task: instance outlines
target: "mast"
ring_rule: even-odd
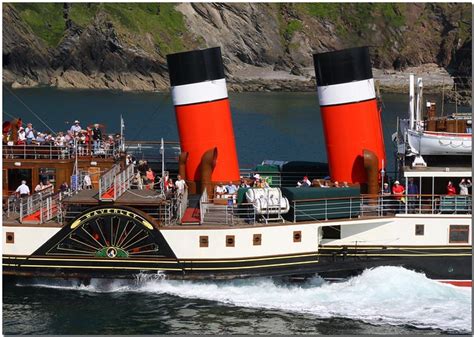
[[[415,121],[414,122],[415,116],[414,109],[414,105],[415,87],[414,89],[415,83],[414,78],[414,74],[410,74],[409,95],[409,127],[410,129],[414,129],[414,125]]]
[[[416,128],[419,129],[421,125],[420,124],[422,120],[422,109],[423,91],[423,87],[422,78],[417,78],[417,93],[416,112]]]
[[[120,150],[123,152],[125,152],[125,148],[124,131],[125,126],[124,124],[124,120],[121,114],[120,117]]]

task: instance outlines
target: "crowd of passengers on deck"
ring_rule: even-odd
[[[74,154],[75,142],[77,142],[77,149],[79,156],[90,155],[88,154],[100,156],[109,153],[112,149],[117,149],[121,142],[121,138],[120,134],[110,135],[105,135],[102,130],[99,124],[95,124],[84,129],[80,126],[80,121],[75,120],[73,125],[65,132],[61,131],[55,134],[49,131],[37,131],[31,122],[26,124],[27,127],[19,126],[16,136],[13,132],[2,133],[3,144],[9,146],[19,145],[36,146],[53,146],[70,149]]]

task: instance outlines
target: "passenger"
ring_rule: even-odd
[[[395,181],[393,186],[392,187],[392,193],[394,196],[395,201],[398,203],[398,208],[400,212],[402,209],[403,204],[406,202],[404,195],[405,189],[399,182],[400,181]]]
[[[60,192],[64,193],[68,191],[69,190],[69,186],[66,181],[64,182],[60,185]]]
[[[46,140],[45,138],[45,134],[41,133],[42,132],[38,132],[36,139],[32,140],[32,142],[33,144],[42,145],[44,144]]]
[[[298,181],[297,183],[297,187],[309,187],[311,186],[311,182],[308,178],[307,176],[304,176],[302,181]]]
[[[240,183],[240,187],[243,188],[250,188],[251,186],[249,184],[247,179],[243,178],[241,178]]]
[[[147,185],[147,189],[152,190],[154,187],[155,175],[150,166],[146,172]]]
[[[89,174],[86,174],[83,179],[84,188],[86,189],[90,189],[94,188],[92,186],[92,182]]]
[[[469,192],[468,187],[469,189],[472,185],[471,181],[469,178],[466,183],[466,179],[463,178],[459,184],[460,190],[459,194],[462,195],[469,195]]]
[[[75,120],[73,125],[71,126],[70,131],[72,131],[73,134],[75,134],[79,133],[82,129],[80,125],[80,124],[79,120]]]
[[[227,194],[232,195],[236,195],[238,190],[238,188],[231,180],[228,185],[225,186],[226,190],[227,190]]]
[[[270,187],[266,179],[267,178],[262,178],[260,181],[260,188],[268,188]]]
[[[97,152],[100,148],[102,137],[102,132],[99,127],[99,124],[95,123],[97,124],[94,124],[94,128],[92,130],[93,152],[94,151],[93,153],[97,153]]]
[[[448,184],[446,188],[447,194],[448,195],[456,195],[457,193],[456,189],[453,185],[451,181],[448,181]]]
[[[216,198],[223,198],[223,197],[227,192],[226,188],[221,184],[220,184],[216,186]]]
[[[338,188],[342,187],[340,186],[338,181],[336,181],[335,180],[334,185],[333,187]]]
[[[174,184],[173,180],[170,178],[168,181],[168,191],[166,192],[170,193],[174,193],[175,189],[176,191],[176,186]]]
[[[143,188],[143,180],[139,170],[135,173],[134,180],[134,184],[138,190],[139,189],[142,190]]]
[[[382,208],[383,215],[387,215],[387,211],[393,211],[393,209],[392,202],[390,197],[391,193],[389,186],[389,185],[386,181],[383,185],[381,192],[381,194],[383,197],[381,199],[382,205],[381,209]]]
[[[26,142],[28,145],[32,144],[36,137],[35,136],[35,131],[32,126],[32,123],[28,123],[26,129],[25,127]]]
[[[320,180],[318,178],[318,183],[321,188],[330,188],[329,183],[326,179],[324,182],[324,184],[321,184]]]
[[[26,135],[25,131],[23,127],[20,127],[19,131],[18,132],[18,138],[16,142],[17,145],[22,145],[26,144]]]
[[[409,178],[409,182],[407,187],[408,201],[408,207],[410,210],[414,210],[415,206],[416,199],[418,198],[419,190],[417,185],[415,183],[414,185],[414,180],[413,178]]]
[[[185,181],[185,180],[182,179],[181,175],[178,174],[176,184],[175,182],[176,187],[177,195],[178,198],[183,195],[186,189],[187,189],[187,185]]]
[[[395,181],[393,186],[392,187],[392,193],[395,197],[396,200],[401,200],[405,191],[405,188],[400,184],[398,180],[396,181]]]
[[[28,186],[26,184],[26,180],[22,180],[21,183],[20,187],[19,185],[15,192],[22,198],[24,198],[30,195],[30,190]]]
[[[348,182],[344,181],[343,184],[343,186],[341,187],[345,188],[349,188],[350,186],[349,187]]]
[[[390,192],[389,184],[385,182],[382,189],[381,194],[385,196],[390,195],[391,195],[391,190]]]
[[[65,138],[63,132],[59,132],[56,138],[55,139],[54,145],[59,146],[64,146],[65,144]]]
[[[37,193],[40,192],[45,188],[45,184],[44,186],[42,181],[40,181],[36,186],[34,190],[36,194]]]

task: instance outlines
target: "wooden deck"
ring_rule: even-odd
[[[92,189],[90,190],[82,190],[78,193],[63,200],[64,204],[72,204],[97,205],[112,204],[117,206],[158,205],[165,203],[165,199],[154,190],[147,190],[145,189],[141,190],[135,189],[127,191],[114,202],[100,201],[99,198],[99,193],[98,189]]]

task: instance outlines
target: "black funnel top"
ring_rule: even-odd
[[[317,85],[320,86],[324,86],[344,83],[369,79],[373,78],[368,47],[357,47],[342,50],[317,54],[313,54],[316,75]]]
[[[201,82],[205,81],[221,79],[225,78],[220,46],[202,50],[196,50],[172,54],[167,55],[167,60],[171,86],[176,86]]]

